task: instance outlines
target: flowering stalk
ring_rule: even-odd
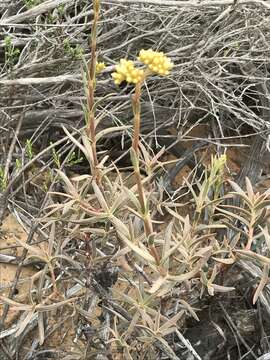
[[[88,72],[88,109],[87,130],[87,134],[91,141],[91,145],[93,160],[93,164],[92,173],[95,179],[98,184],[100,183],[100,175],[98,167],[98,161],[96,149],[96,140],[95,127],[96,129],[95,121],[94,104],[95,106],[94,99],[95,90],[96,82],[96,73],[97,57],[96,53],[97,35],[97,25],[99,17],[100,9],[100,0],[93,0],[94,17],[92,25],[91,34],[91,45],[90,43],[91,51],[91,58],[89,63]]]
[[[141,92],[141,86],[142,82],[140,82],[136,84],[135,89],[135,93],[132,97],[132,102],[134,118],[134,129],[132,146],[134,150],[137,155],[139,154],[139,144],[140,126],[141,120],[140,116],[141,110],[140,102]]]
[[[138,193],[139,200],[143,217],[144,226],[147,239],[150,240],[153,234],[153,230],[151,218],[148,207],[147,209],[145,195],[140,171],[139,162],[139,147],[140,125],[140,118],[141,112],[140,101],[142,80],[136,84],[135,89],[135,93],[132,98],[133,111],[134,115],[134,129],[132,146],[131,153],[132,160],[134,168],[134,173],[136,181]],[[155,259],[158,264],[160,260],[159,255],[154,245],[153,238],[150,244],[149,240],[149,248],[152,255]]]
[[[134,115],[134,129],[131,153],[131,158],[134,169],[135,178],[137,184],[138,194],[145,231],[148,241],[149,248],[152,255],[155,259],[158,265],[160,261],[160,258],[154,244],[154,237],[152,223],[150,213],[147,204],[140,172],[139,159],[139,145],[140,127],[141,121],[140,117],[141,113],[140,105],[141,89],[143,82],[149,74],[157,74],[161,76],[166,76],[172,68],[173,64],[170,59],[165,56],[163,52],[156,52],[151,49],[147,50],[142,49],[139,54],[138,60],[146,66],[146,69],[136,69],[132,60],[121,59],[119,63],[115,68],[116,71],[112,73],[112,77],[116,85],[120,85],[124,81],[130,84],[135,84],[135,93],[132,98],[133,111]]]

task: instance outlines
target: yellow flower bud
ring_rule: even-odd
[[[142,49],[139,54],[138,60],[147,65],[150,70],[160,75],[168,75],[170,70],[172,69],[173,65],[172,61],[162,52],[158,52],[154,51],[151,49],[146,50]]]
[[[126,81],[127,83],[131,83],[135,84],[142,80],[143,79],[144,71],[140,69],[136,69],[134,66],[134,62],[130,60],[122,59],[121,59],[119,64],[115,67],[116,72],[112,73],[112,77],[114,80],[115,84],[119,85],[121,82]]]
[[[106,67],[104,62],[97,62],[96,67],[96,72],[97,74],[101,72]]]

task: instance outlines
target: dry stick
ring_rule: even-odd
[[[75,0],[48,0],[39,5],[36,6],[24,12],[17,15],[12,16],[2,20],[0,23],[0,26],[5,24],[6,23],[17,23],[21,22],[30,18],[35,18],[45,12],[48,12],[61,5],[67,4],[67,2],[70,6],[71,4],[75,3]]]
[[[13,284],[9,292],[8,296],[11,300],[15,294],[15,292],[19,279],[22,270],[24,266],[24,262],[28,252],[28,248],[24,248],[20,260],[21,260],[17,267],[15,275]],[[51,145],[33,158],[33,159],[22,168],[20,174],[26,170],[28,166],[33,163],[47,151],[59,144],[69,139],[67,135],[66,137]],[[26,240],[26,244],[30,244],[38,227],[38,223],[39,222],[35,221],[30,229],[29,234]],[[36,218],[38,218],[43,210],[43,208],[46,203],[48,197],[54,185],[55,181],[53,181],[48,191],[45,196],[43,201],[40,207],[40,210]],[[2,315],[0,321],[0,330],[2,329],[5,320],[10,306],[6,303],[4,306]],[[18,178],[18,175],[9,184],[8,188],[12,186]],[[61,170],[66,163],[63,163],[60,170]],[[78,132],[74,132],[73,135],[76,133]]]
[[[28,249],[24,248],[23,251],[21,258],[21,261],[16,270],[16,272],[14,278],[14,282],[11,288],[10,289],[8,296],[8,298],[12,299],[15,294],[16,287],[19,280],[19,277],[21,273],[23,267],[23,263],[25,259],[28,252]],[[0,321],[0,330],[1,330],[4,324],[9,308],[9,304],[5,303],[3,308],[3,312]],[[26,244],[30,243],[33,237],[35,232],[38,225],[36,224],[34,224],[29,233],[28,237],[26,241]]]
[[[225,308],[221,302],[219,302],[219,306],[220,306],[225,316],[225,319],[228,323],[233,329],[236,333],[238,337],[242,343],[248,351],[252,355],[254,359],[257,359],[257,357],[256,355],[251,349],[248,345],[243,337],[240,333],[237,327],[232,320]]]
[[[246,177],[248,177],[253,185],[256,184],[260,175],[264,165],[263,158],[264,151],[263,150],[265,142],[264,138],[262,138],[260,134],[256,134],[253,140],[252,144],[250,148],[249,155],[244,163],[242,168],[238,175],[237,183],[238,183],[240,187],[244,187],[245,183]],[[269,86],[266,77],[264,81],[255,85],[258,90],[259,97],[261,102],[262,112],[261,116],[266,124],[269,117],[270,111],[270,107]],[[263,78],[263,74],[252,64],[247,64],[243,67],[243,71],[247,71],[253,75],[258,71]],[[251,226],[248,231],[248,241],[246,245],[246,249],[250,250],[252,244],[254,228]],[[240,198],[235,198],[234,205],[240,207]]]
[[[50,165],[55,161],[53,160],[49,160],[44,166],[40,168],[39,172],[29,177],[25,180],[24,184],[21,184],[15,187],[17,188],[12,191],[12,197],[14,198],[16,194],[20,191],[22,187],[27,185],[33,181],[36,177],[45,172]],[[72,145],[70,148],[70,154],[72,150],[73,152],[75,148],[75,145]],[[63,155],[63,154],[62,150],[59,154],[59,156]],[[69,147],[67,147],[67,150],[69,150]]]
[[[259,133],[255,135],[254,139],[250,148],[249,155],[242,168],[238,176],[237,183],[241,186],[245,186],[245,178],[248,176],[253,185],[255,185],[259,177],[264,165],[263,158],[263,148],[265,141]],[[261,109],[262,107],[261,118],[265,121],[266,125],[269,120],[270,112],[270,100],[269,81],[267,78],[260,70],[256,69],[254,65],[249,63],[242,67],[243,71],[249,73],[247,74],[253,76],[256,72],[260,74],[261,78],[264,78],[264,81],[256,84],[255,86],[259,95],[260,102]]]
[[[5,183],[8,179],[8,174],[12,157],[16,143],[21,127],[25,112],[23,112],[20,117],[17,125],[13,139],[10,146],[8,154],[4,171],[4,177],[3,182],[5,185]],[[0,198],[0,225],[1,225],[3,220],[7,202],[8,192],[4,191]]]
[[[182,8],[200,8],[208,6],[228,6],[237,4],[242,5],[256,5],[258,4],[270,10],[270,1],[266,0],[267,1],[259,0],[219,0],[193,1],[165,0],[167,1],[161,0],[105,0],[104,2],[115,4],[141,4],[145,5],[168,6],[174,6]]]
[[[11,300],[13,296],[14,296],[17,285],[19,281],[19,277],[23,268],[25,259],[28,252],[28,249],[24,248],[23,251],[22,255],[15,274],[13,284],[10,289],[9,295],[8,296]],[[35,222],[32,226],[29,233],[28,237],[26,241],[26,244],[31,243],[33,237],[36,231],[38,226],[38,222]],[[0,320],[0,331],[3,325],[9,309],[9,305],[5,303],[2,316]],[[51,190],[54,185],[54,181],[53,181],[42,203],[38,216],[40,215],[43,210],[43,208],[51,191]],[[68,136],[63,139],[59,141],[62,142],[68,139]],[[45,149],[45,151],[46,151],[54,145],[54,147],[56,143]],[[62,169],[65,164],[65,161],[60,168]],[[55,280],[51,279],[53,280],[53,284],[55,285]],[[37,158],[37,156],[33,159],[33,160]],[[51,297],[54,293],[50,295]],[[25,165],[29,165],[29,163]],[[54,274],[52,274],[53,276],[54,278]],[[44,153],[44,150],[43,151],[42,153]]]
[[[0,346],[3,352],[2,354],[6,356],[7,359],[12,360],[13,360],[13,357],[10,355],[8,350],[4,344],[4,339],[1,339],[0,344]]]
[[[25,171],[31,166],[40,158],[47,152],[51,150],[57,146],[68,140],[69,140],[69,136],[66,136],[64,137],[50,145],[46,148],[40,152],[27,163],[24,165],[16,175],[9,183],[5,192],[9,192],[10,191],[12,187]],[[74,131],[71,135],[75,135],[78,134],[78,131]]]
[[[204,173],[204,169],[202,165],[196,164],[195,157],[195,152],[202,149],[206,147],[209,143],[203,140],[200,140],[196,143],[189,149],[182,148],[182,146],[178,146],[171,150],[170,152],[174,155],[180,158],[174,165],[171,169],[170,168],[164,178],[163,185],[165,189],[169,192],[174,192],[173,187],[173,183],[177,175],[186,165],[192,170],[197,167],[196,174],[199,179]],[[162,141],[159,142],[162,143]],[[163,141],[164,143],[164,138]]]
[[[66,136],[61,139],[47,147],[34,157],[20,169],[20,170],[9,183],[7,187],[4,192],[0,195],[0,211],[3,211],[1,204],[2,206],[2,204],[8,196],[13,186],[27,169],[33,164],[47,152],[55,147],[68,140],[69,140],[69,136]],[[72,133],[72,135],[78,134],[77,133],[77,131]]]
[[[0,85],[7,86],[21,85],[50,84],[55,84],[65,82],[76,82],[80,83],[82,82],[81,77],[80,75],[76,75],[76,74],[72,75],[67,74],[63,75],[54,76],[46,77],[29,77],[25,78],[9,79],[1,79],[0,81]]]

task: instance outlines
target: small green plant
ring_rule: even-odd
[[[59,5],[57,9],[59,14],[61,16],[63,16],[65,13],[65,6],[64,5],[60,5],[60,7]]]
[[[196,205],[195,210],[194,219],[196,224],[201,221],[201,217],[207,216],[209,220],[213,216],[215,212],[215,208],[222,200],[221,196],[221,192],[222,186],[224,182],[224,170],[226,163],[226,156],[225,154],[218,157],[212,157],[210,165],[205,169],[204,180],[198,186],[200,190],[198,196],[195,192],[192,186],[187,182],[186,182],[193,196],[195,204]]]
[[[82,59],[84,54],[84,51],[82,47],[78,45],[74,46],[71,45],[69,39],[65,39],[63,43],[64,43],[64,50],[66,54],[72,58],[77,60],[78,59]]]
[[[58,16],[51,13],[49,13],[46,17],[47,23],[49,24],[53,24],[57,21],[58,17]]]
[[[24,0],[24,3],[27,9],[30,9],[40,4],[41,4],[42,1],[40,0]]]
[[[4,167],[1,164],[0,167],[0,191],[2,192],[6,189],[7,185],[7,179],[5,175]]]
[[[29,159],[31,160],[34,156],[32,141],[29,139],[27,139],[26,142],[26,152]]]
[[[20,50],[16,48],[15,47],[10,36],[6,36],[4,41],[5,43],[5,63],[8,68],[9,71],[12,71],[16,62],[18,59],[20,52]]]
[[[22,165],[22,164],[21,160],[17,158],[15,163],[16,165],[16,169],[19,170],[21,169]]]
[[[72,166],[80,163],[83,161],[83,157],[78,157],[76,153],[74,152],[72,152],[68,158],[67,160],[67,164],[68,166]]]
[[[56,150],[55,149],[54,147],[52,150],[52,154],[54,163],[56,166],[56,167],[60,169],[61,165],[60,158]],[[52,145],[52,143],[49,144]]]

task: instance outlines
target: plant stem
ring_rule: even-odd
[[[91,31],[91,42],[90,46],[91,50],[91,58],[89,63],[88,72],[88,109],[87,130],[87,134],[91,141],[91,145],[93,160],[93,168],[92,170],[94,178],[99,185],[100,181],[100,175],[98,167],[98,161],[96,149],[96,136],[95,132],[96,128],[95,121],[95,110],[94,106],[95,106],[94,98],[96,82],[96,63],[97,57],[96,53],[97,39],[97,25],[99,17],[100,9],[100,0],[93,0],[94,17],[92,26]]]
[[[139,139],[140,129],[141,117],[140,119],[141,111],[140,103],[141,91],[141,83],[137,83],[135,89],[135,93],[132,98],[132,102],[134,115],[134,130],[133,141],[132,145],[134,150],[137,155],[139,154]]]
[[[256,221],[251,221],[248,232],[248,241],[246,245],[245,250],[250,250],[253,240],[254,234],[254,222]]]
[[[133,160],[135,177],[136,180],[139,200],[143,217],[144,227],[146,236],[149,240],[150,235],[153,234],[153,230],[151,218],[148,210],[146,204],[145,195],[142,181],[140,172],[139,161],[139,135],[140,137],[141,111],[140,102],[142,81],[136,84],[135,93],[132,98],[132,102],[134,117],[134,129],[132,146],[133,150],[133,156],[137,157]],[[149,245],[150,252],[155,259],[158,264],[160,259],[156,249],[154,245]]]

